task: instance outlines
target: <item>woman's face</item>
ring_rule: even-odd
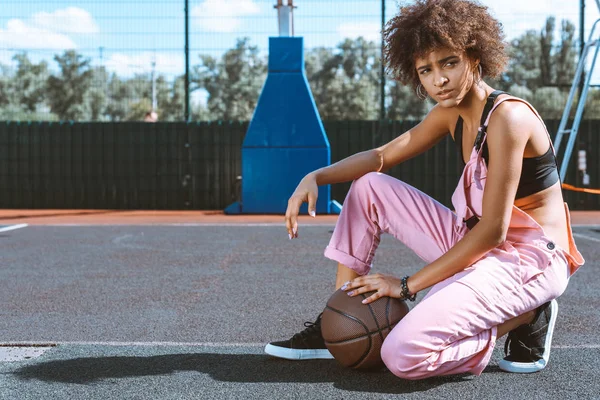
[[[421,83],[431,98],[438,102],[442,107],[453,107],[459,104],[472,87],[474,80],[474,64],[463,51],[462,53],[448,49],[442,48],[430,52],[427,56],[415,59],[415,66]]]

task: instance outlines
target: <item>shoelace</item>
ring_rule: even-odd
[[[321,319],[321,315],[319,315],[316,321],[312,322],[308,321],[304,322],[306,329],[296,334],[292,337],[292,341],[299,339],[304,341],[308,337],[321,334],[320,332],[321,328],[320,325]]]

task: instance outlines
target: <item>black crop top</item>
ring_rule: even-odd
[[[541,191],[553,185],[559,181],[559,177],[556,159],[550,145],[545,154],[536,157],[528,158],[523,158],[522,170],[516,195],[516,199],[522,198]],[[464,168],[464,158],[462,152],[462,139],[463,119],[459,117],[455,128],[454,139],[458,147],[460,161]],[[489,157],[487,146],[487,141],[483,144],[482,155],[487,164]],[[504,92],[494,92],[488,99],[488,104],[492,105],[496,97]],[[490,108],[486,105],[481,121],[485,121]]]

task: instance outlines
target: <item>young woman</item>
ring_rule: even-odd
[[[507,333],[506,356],[500,363],[501,369],[512,372],[536,372],[546,367],[557,311],[556,298],[564,292],[570,276],[585,262],[573,241],[568,208],[564,202],[552,142],[543,122],[531,105],[522,100],[495,90],[483,81],[484,76],[498,77],[507,64],[501,24],[488,13],[487,8],[469,0],[418,0],[412,5],[402,7],[398,15],[388,22],[385,31],[385,60],[390,71],[404,84],[411,84],[419,96],[429,95],[437,103],[421,123],[382,147],[360,153],[306,175],[291,197],[286,214],[286,226],[291,239],[298,236],[297,214],[302,203],[308,202],[310,214],[314,215],[318,186],[354,180],[324,256],[338,262],[336,286],[353,296],[372,291],[377,292],[363,301],[367,303],[383,296],[412,300],[423,290],[431,288],[427,294],[390,333],[383,344],[382,357],[389,370],[400,378],[412,379],[468,372],[479,376],[489,361],[497,339]],[[448,134],[453,136],[464,164],[464,170],[452,198],[454,212],[414,188],[381,172],[431,148]],[[384,232],[392,235],[416,252],[428,264],[412,276],[369,274],[380,236]],[[320,336],[320,316],[315,323],[306,323],[307,328],[289,340],[267,344],[265,351],[269,354],[290,359],[331,358]]]

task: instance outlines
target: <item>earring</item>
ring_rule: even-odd
[[[418,84],[417,89],[416,87],[416,92],[419,99],[424,100],[427,98],[427,93],[422,85],[423,84]]]
[[[477,68],[478,70],[478,76],[475,76],[475,72],[474,75],[474,82],[476,85],[480,85],[482,79],[483,73],[481,64],[478,64]]]

